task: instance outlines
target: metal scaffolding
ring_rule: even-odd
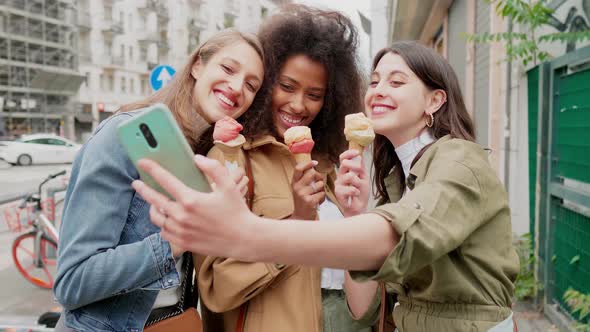
[[[62,0],[0,0],[0,136],[16,136],[27,133],[40,132],[50,132],[63,133],[63,125],[74,113],[74,105],[69,98],[76,94],[82,79],[77,71],[78,65],[77,36],[78,32],[75,1]]]

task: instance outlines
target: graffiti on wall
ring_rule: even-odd
[[[555,14],[551,16],[548,24],[561,32],[574,32],[585,31],[590,29],[588,21],[590,18],[590,0],[581,0],[582,11],[575,5],[574,1],[562,0],[553,0],[548,5],[548,7],[556,11],[565,5],[570,7],[567,11],[567,15],[562,19],[555,17]],[[577,45],[575,41],[569,41],[566,45],[566,52],[570,52],[575,50]]]

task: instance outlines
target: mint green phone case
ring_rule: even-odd
[[[211,188],[206,178],[196,166],[193,160],[194,154],[167,106],[162,104],[155,104],[140,114],[120,124],[118,128],[119,141],[127,151],[128,155],[135,166],[140,159],[147,158],[155,161],[189,187],[195,190],[203,192],[210,192]],[[141,179],[148,185],[171,198],[173,198],[146,173],[138,168]],[[148,126],[157,143],[154,148],[149,145],[140,128],[141,123]]]

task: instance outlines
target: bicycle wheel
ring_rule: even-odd
[[[54,283],[54,276],[56,272],[57,254],[57,245],[55,241],[44,235],[41,238],[39,252],[39,264],[36,264],[35,243],[36,231],[32,231],[18,236],[14,241],[12,247],[12,254],[15,265],[24,278],[33,284],[42,288],[51,289]]]

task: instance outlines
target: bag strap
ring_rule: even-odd
[[[245,324],[246,313],[248,305],[248,301],[240,306],[240,310],[237,321],[236,326],[236,332],[243,332]]]
[[[248,178],[248,191],[246,199],[249,209],[252,210],[253,203],[254,197],[254,180],[252,170],[251,162],[248,153],[244,150],[243,150],[245,157],[245,169],[246,175]]]
[[[179,302],[175,306],[175,310],[167,313],[163,316],[148,317],[145,327],[147,327],[169,318],[176,316],[182,313],[186,310],[192,307],[196,308],[196,304],[195,297],[193,292],[196,290],[198,298],[198,290],[193,284],[193,264],[192,255],[188,252],[183,253],[182,276],[182,281],[180,285],[181,290]]]
[[[246,201],[250,210],[252,210],[253,203],[254,197],[254,180],[252,170],[251,161],[247,152],[244,149],[245,161],[245,169],[246,175],[249,179],[248,184],[248,191]],[[246,314],[248,305],[248,301],[240,306],[240,310],[236,324],[236,332],[243,332],[245,324]]]
[[[385,330],[385,309],[387,305],[386,304],[386,290],[385,283],[381,282],[380,281],[379,285],[381,296],[381,301],[379,319],[379,332],[384,332]]]
[[[180,299],[178,303],[178,308],[183,311],[191,307],[196,307],[196,302],[195,300],[198,295],[198,289],[195,296],[195,289],[193,281],[193,272],[194,268],[192,256],[191,252],[185,252],[183,255],[183,279],[181,285],[181,295]]]

